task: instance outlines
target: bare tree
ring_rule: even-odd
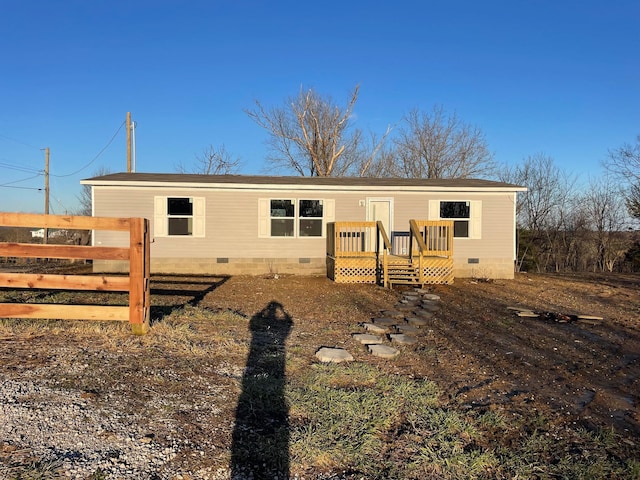
[[[629,212],[632,217],[640,219],[640,182],[630,186],[627,192],[626,201],[627,208]]]
[[[620,147],[609,151],[608,157],[605,163],[605,168],[614,174],[624,187],[627,207],[630,214],[636,218],[640,218],[640,135],[638,135],[635,144],[624,144]]]
[[[234,158],[226,149],[223,143],[220,147],[210,145],[204,149],[201,154],[195,156],[195,165],[188,169],[183,163],[177,165],[175,170],[179,173],[189,173],[209,175],[220,175],[237,173],[241,162],[239,158]]]
[[[402,176],[412,178],[458,178],[487,177],[495,174],[495,164],[483,133],[479,128],[463,122],[456,114],[448,115],[441,106],[435,106],[431,112],[427,113],[414,109],[404,116],[398,137],[394,141],[399,171]]]
[[[526,157],[520,165],[513,169],[505,171],[500,177],[505,181],[526,186],[528,191],[518,194],[517,214],[518,222],[521,227],[533,230],[541,230],[557,224],[563,213],[564,208],[568,206],[567,201],[572,192],[575,183],[575,179],[555,165],[553,158],[541,153]]]
[[[266,108],[256,100],[254,109],[245,111],[257,124],[267,130],[272,153],[269,159],[276,166],[291,169],[303,176],[340,176],[346,174],[356,161],[361,135],[361,131],[351,126],[351,116],[358,97],[359,86],[356,86],[345,105],[336,105],[330,97],[323,97],[312,89],[305,91],[301,88],[298,96],[289,98],[282,107]]]
[[[575,196],[574,189],[575,179],[557,167],[551,157],[540,153],[528,157],[519,165],[511,169],[504,169],[501,175],[501,180],[526,186],[528,191],[519,193],[516,207],[520,237],[518,258],[519,266],[528,263],[539,271],[560,270],[566,266],[570,250],[575,247],[566,232],[576,231],[582,224],[575,214]]]
[[[361,142],[361,149],[358,151],[356,160],[348,172],[351,176],[366,177],[399,177],[395,152],[388,145],[386,141],[392,130],[391,124],[380,138],[374,133],[370,133],[370,139],[369,143]]]
[[[82,185],[80,193],[76,197],[79,203],[79,207],[75,214],[83,216],[91,216],[93,211],[92,208],[92,190],[90,185]],[[93,177],[103,176],[111,173],[110,168],[102,166],[93,173]]]
[[[631,237],[625,232],[628,218],[625,211],[624,198],[620,195],[620,191],[609,177],[601,177],[590,181],[589,187],[582,199],[581,205],[585,208],[588,217],[591,221],[591,227],[595,235],[596,255],[594,269],[611,272],[617,262],[623,259],[626,253],[631,246]]]
[[[628,220],[625,209],[624,198],[611,177],[600,177],[591,181],[581,193],[574,189],[576,178],[557,167],[552,158],[541,153],[527,158],[519,165],[510,169],[503,169],[502,180],[527,186],[527,192],[519,193],[517,207],[519,242],[518,260],[520,265],[535,269],[540,272],[553,271],[612,271],[620,266],[633,242],[626,229]]]

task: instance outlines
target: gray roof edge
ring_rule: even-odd
[[[123,172],[99,176],[81,180],[81,184],[96,185],[119,185],[164,184],[168,185],[176,183],[184,185],[190,184],[202,186],[207,184],[226,185],[254,185],[258,186],[277,185],[329,187],[333,186],[354,187],[434,187],[458,189],[465,188],[481,188],[517,191],[525,191],[526,187],[491,180],[479,179],[420,179],[398,178],[340,177],[270,176],[242,175],[211,175],[167,173],[132,173]]]

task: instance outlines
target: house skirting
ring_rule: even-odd
[[[329,278],[337,283],[378,283],[379,274],[377,267],[377,262],[375,257],[337,257],[327,256],[326,262],[327,274]]]
[[[383,283],[384,272],[382,270],[382,265],[377,266],[376,257],[339,257],[327,256],[327,273],[328,277],[338,283]],[[435,257],[425,257],[423,260],[423,274],[424,284],[452,284],[454,278],[453,259],[449,258]],[[388,272],[392,272],[391,260],[389,260]],[[418,261],[414,260],[413,265],[417,270],[418,266]],[[406,267],[406,260],[404,264]]]
[[[253,275],[276,274],[323,275],[327,274],[325,257],[317,258],[300,258],[293,258],[151,258],[150,270],[152,274],[182,274],[205,275]],[[95,260],[93,267],[94,272],[116,273],[115,272],[128,272],[128,261],[101,261]]]
[[[329,256],[318,258],[205,258],[201,259],[185,258],[151,258],[151,273],[219,275],[252,275],[275,274],[324,275],[339,283],[376,283],[376,261],[374,257],[358,258],[336,258]],[[459,278],[498,279],[514,279],[514,262],[502,259],[484,259],[472,259],[472,264],[467,260],[454,259],[453,264],[452,277]],[[95,260],[93,268],[94,272],[115,273],[128,272],[129,266],[127,261],[113,261]]]
[[[454,258],[453,271],[453,275],[457,278],[492,279],[513,279],[515,270],[513,261],[505,258]]]

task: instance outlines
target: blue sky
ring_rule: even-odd
[[[0,211],[43,212],[43,147],[51,148],[51,205],[53,214],[76,210],[80,179],[92,176],[98,168],[126,171],[126,136],[123,128],[104,152],[96,158],[124,121],[128,110],[137,124],[137,170],[143,172],[174,172],[178,163],[190,164],[208,144],[224,146],[242,161],[242,174],[266,173],[266,134],[243,113],[257,99],[267,106],[277,105],[304,86],[342,102],[357,83],[361,89],[354,117],[359,128],[381,134],[411,109],[429,110],[437,104],[483,130],[497,161],[514,165],[527,156],[542,152],[552,157],[560,167],[585,177],[598,174],[608,150],[634,141],[640,130],[640,4],[637,0],[603,1],[333,1],[310,3],[294,1],[237,1],[0,0]]]

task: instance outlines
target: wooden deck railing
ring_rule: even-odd
[[[397,249],[390,240],[382,222],[365,221],[367,222],[333,222],[327,225],[327,255],[335,257],[378,257]],[[451,257],[453,253],[453,221],[446,221],[409,220],[410,231],[407,236],[394,236],[404,240],[402,248],[407,250],[405,254],[412,258],[416,255],[439,257]]]
[[[343,281],[348,278],[352,281],[364,283],[381,283],[386,272],[387,259],[391,248],[391,243],[382,223],[383,222],[366,221],[362,222],[332,222],[327,225],[327,256],[333,268],[333,279],[339,278]]]
[[[391,247],[391,243],[382,223],[383,222],[366,221],[362,222],[332,222],[327,225],[327,254],[334,257],[378,257],[383,251],[388,251]]]
[[[431,257],[440,257],[451,258],[453,254],[453,221],[422,221],[410,219],[409,258],[413,260],[417,253],[418,259],[418,270],[421,284],[426,282],[425,274],[426,258]]]
[[[374,257],[376,244],[372,231],[376,226],[375,222],[332,222],[329,236],[332,240],[327,253],[332,256],[337,257]]]
[[[381,271],[382,277],[382,283],[385,287],[389,285],[388,270],[388,263],[389,255],[392,249],[392,245],[382,222],[380,221],[376,221],[377,232],[376,237],[378,244],[376,248],[378,263],[380,263],[380,252],[382,252],[382,261],[381,259],[382,267]],[[381,238],[383,243],[382,249],[379,243]]]
[[[129,247],[101,247],[70,245],[0,243],[0,257],[119,260],[129,260],[129,277],[109,276],[9,273],[0,273],[0,288],[35,289],[50,289],[119,292],[129,292],[129,306],[37,304],[0,303],[0,318],[35,318],[105,320],[129,321],[133,332],[138,335],[148,332],[150,300],[149,289],[150,266],[149,221],[143,218],[118,218],[20,214],[0,212],[0,226],[48,228],[58,228],[72,230],[108,230],[129,232]]]
[[[410,233],[409,244],[410,246],[408,254],[412,256],[417,253],[427,256],[432,256],[451,257],[453,254],[453,221],[448,221],[410,220]]]

